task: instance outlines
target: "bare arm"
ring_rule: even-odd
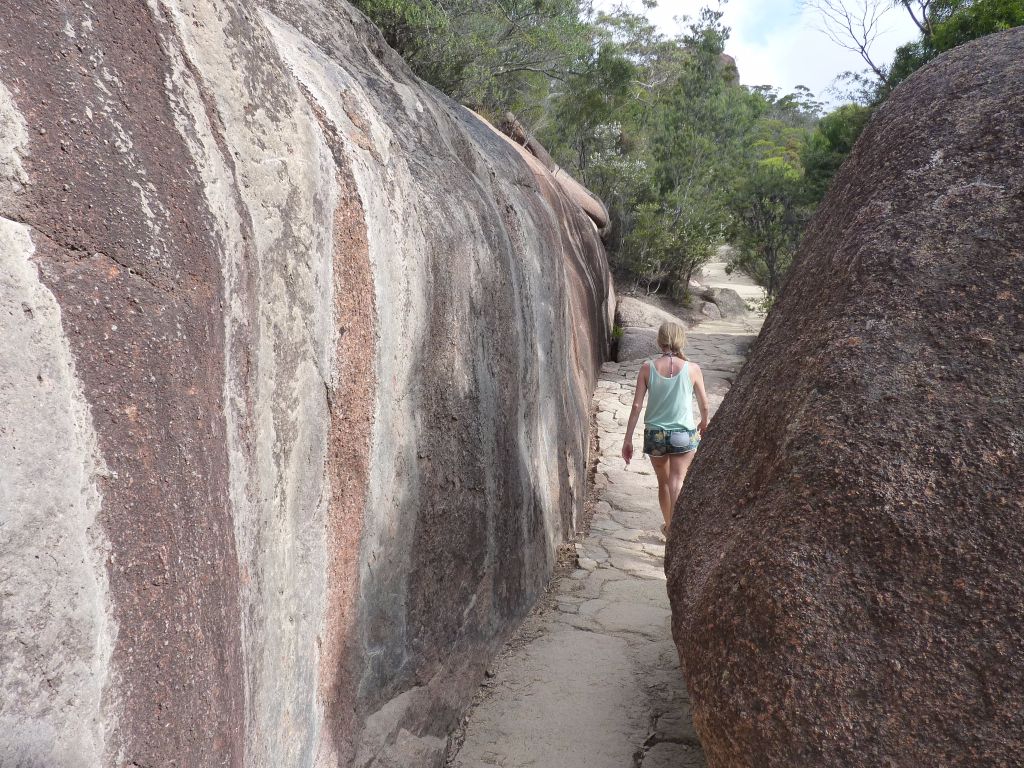
[[[691,364],[691,374],[695,393],[698,401],[698,405],[701,416],[701,421],[699,426],[699,430],[702,437],[706,431],[709,419],[709,405],[704,383],[702,371],[699,366],[695,364]]]
[[[649,363],[644,363],[640,369],[635,388],[634,399],[629,417],[621,454],[627,465],[631,462],[633,452],[632,437],[642,409],[647,390],[647,384],[649,367]]]

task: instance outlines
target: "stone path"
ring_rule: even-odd
[[[559,579],[494,665],[492,674],[466,728],[464,746],[449,764],[455,768],[697,768],[706,764],[689,716],[689,702],[670,631],[670,613],[663,569],[664,540],[658,532],[661,521],[651,463],[643,456],[626,468],[619,454],[641,360],[604,365],[595,396],[599,451],[595,489],[597,500],[589,535],[577,545],[577,568]],[[713,413],[736,373],[758,324],[758,320],[710,322],[690,331],[687,354],[704,368]]]
[[[746,275],[738,271],[727,272],[725,261],[711,261],[703,266],[696,277],[700,284],[707,287],[729,288],[736,291],[743,298],[751,304],[757,304],[765,298],[765,291]]]

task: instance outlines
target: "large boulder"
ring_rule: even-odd
[[[678,316],[655,305],[631,296],[621,296],[618,300],[615,316],[617,323],[625,328],[652,328],[656,329],[665,322],[674,322],[686,326],[686,321]]]
[[[749,311],[746,303],[737,291],[729,288],[717,287],[706,287],[701,292],[701,297],[717,306],[722,316],[728,317],[745,316]]]
[[[0,562],[0,764],[32,766],[433,766],[443,764],[446,736],[469,702],[485,665],[544,588],[558,547],[583,509],[590,397],[608,342],[610,280],[597,228],[552,175],[474,115],[418,81],[372,26],[342,0],[136,0],[126,3],[0,3]]]
[[[617,361],[627,361],[650,358],[659,355],[661,351],[657,342],[657,328],[625,327],[618,343],[616,353]]]
[[[1019,766],[1024,750],[1024,108],[1024,28],[986,37],[944,55],[907,80],[875,114],[807,232],[786,286],[736,384],[727,396],[692,467],[670,531],[667,566],[675,636],[693,701],[695,724],[711,766]]]
[[[723,316],[723,315],[719,307],[714,303],[706,301],[701,301],[699,305],[699,311],[702,317],[712,320],[720,320]]]

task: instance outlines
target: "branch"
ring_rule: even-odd
[[[917,0],[916,3],[911,0],[895,0],[894,4],[898,4],[903,6],[916,26],[924,37],[930,38],[932,34],[932,27],[929,12],[933,0]],[[920,19],[914,9],[915,4],[919,8],[920,14]]]
[[[532,66],[523,65],[499,69],[492,73],[496,76],[511,74],[521,72],[527,72],[544,75],[560,82],[567,82],[568,77],[573,76],[581,76],[587,73],[569,70],[565,71],[560,71]]]
[[[820,15],[821,25],[817,28],[836,44],[845,49],[858,53],[879,80],[884,81],[886,77],[884,70],[874,62],[870,54],[870,49],[880,33],[879,24],[889,8],[884,6],[881,0],[806,0],[803,5]]]

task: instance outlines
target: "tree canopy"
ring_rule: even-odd
[[[733,245],[733,265],[756,278],[772,298],[779,289],[807,221],[877,105],[914,70],[942,52],[984,34],[1024,23],[1024,0],[807,0],[820,14],[833,39],[862,54],[868,69],[849,76],[859,87],[856,101],[822,115],[822,104],[804,87],[783,95],[771,86],[740,86],[733,60],[725,54],[729,36],[720,8],[703,8],[680,37],[663,36],[644,16],[623,9],[595,14],[586,0],[354,0],[421,77],[461,102],[495,119],[509,110],[547,147],[554,159],[601,197],[609,207],[612,225],[607,241],[611,264],[620,279],[645,291],[672,291],[682,298],[691,277],[721,243]],[[871,60],[871,44],[883,14],[892,10],[910,14],[921,36],[899,49],[891,66]]]

